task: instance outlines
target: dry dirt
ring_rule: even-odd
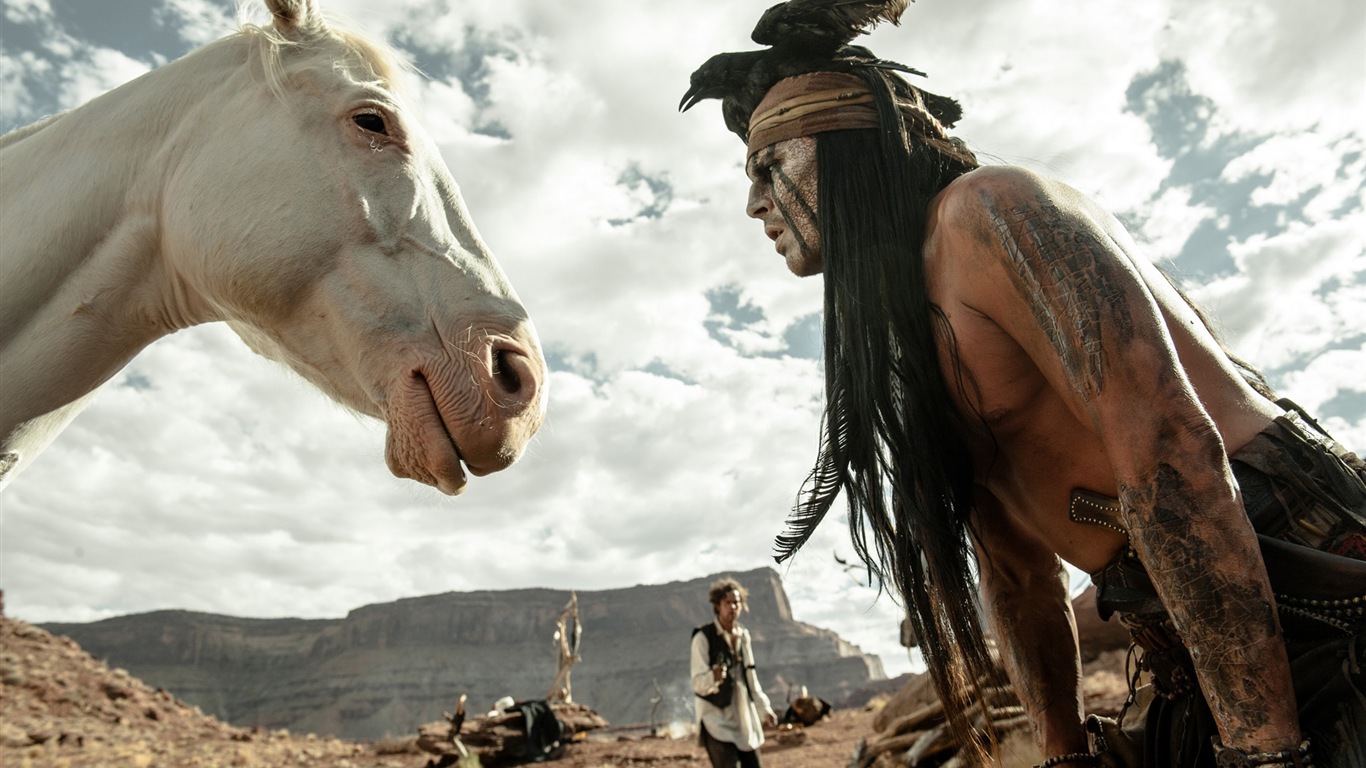
[[[413,751],[397,754],[380,753],[410,747],[403,742],[359,743],[305,734],[242,729],[225,724],[161,690],[153,689],[122,670],[111,669],[86,653],[73,641],[14,619],[0,616],[0,763],[8,768],[153,768],[209,768],[282,766],[352,768],[423,768],[430,756]],[[566,768],[624,768],[628,766],[708,766],[704,755],[693,739],[618,737],[596,731],[589,739],[570,745],[562,759],[546,764]],[[835,711],[831,717],[805,730],[801,745],[785,746],[772,737],[763,750],[765,767],[845,766],[858,741],[872,733],[872,711]]]
[[[241,768],[286,766],[304,768],[423,768],[431,757],[416,750],[414,738],[377,743],[358,743],[308,734],[243,729],[223,723],[161,689],[154,689],[119,669],[111,669],[82,650],[74,641],[0,614],[0,765],[10,768]],[[810,766],[846,766],[860,741],[875,738],[876,705],[858,709],[842,709],[796,735],[771,733],[762,751],[765,768],[806,768]],[[594,731],[585,740],[570,745],[561,759],[545,764],[562,768],[707,767],[707,760],[694,738],[672,739],[614,735],[609,731]],[[1107,710],[1122,701],[1122,673],[1092,671],[1087,677],[1088,710]],[[1038,758],[1023,729],[1017,735],[1024,745],[1017,758],[1002,760],[1002,766],[1028,765]],[[908,702],[908,684],[887,708],[887,715]],[[1122,671],[1122,656],[1106,664]],[[477,764],[467,760],[459,768],[475,768]]]

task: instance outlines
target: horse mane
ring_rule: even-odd
[[[385,84],[392,91],[402,92],[406,78],[417,71],[410,61],[388,43],[361,32],[357,26],[330,15],[326,21],[318,20],[301,30],[302,35],[296,38],[284,35],[272,25],[260,25],[243,20],[240,24],[238,35],[249,40],[262,67],[267,86],[277,97],[286,98],[284,55],[286,51],[306,51],[323,42],[339,43],[351,57],[368,68],[371,81]]]
[[[0,149],[3,149],[32,135],[55,122],[59,118],[71,110],[65,110],[58,113],[46,116],[32,123],[18,127],[0,136]]]

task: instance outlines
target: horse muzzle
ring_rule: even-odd
[[[413,367],[392,389],[385,414],[389,428],[385,458],[393,474],[431,485],[451,496],[464,491],[468,475],[483,476],[506,468],[515,462],[543,423],[546,409],[546,364],[533,334],[527,332],[511,335],[491,334],[461,345],[450,358]]]

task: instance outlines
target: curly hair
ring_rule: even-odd
[[[719,605],[731,591],[738,593],[742,608],[747,605],[748,590],[732,577],[725,577],[712,583],[709,589],[708,598],[715,614],[719,608]]]

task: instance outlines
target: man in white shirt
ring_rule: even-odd
[[[745,605],[747,590],[731,577],[713,583],[708,594],[717,620],[694,630],[691,648],[691,676],[694,691],[700,743],[706,748],[713,768],[762,768],[758,750],[764,741],[763,726],[764,721],[776,726],[777,718],[755,672],[750,633],[736,621]]]

